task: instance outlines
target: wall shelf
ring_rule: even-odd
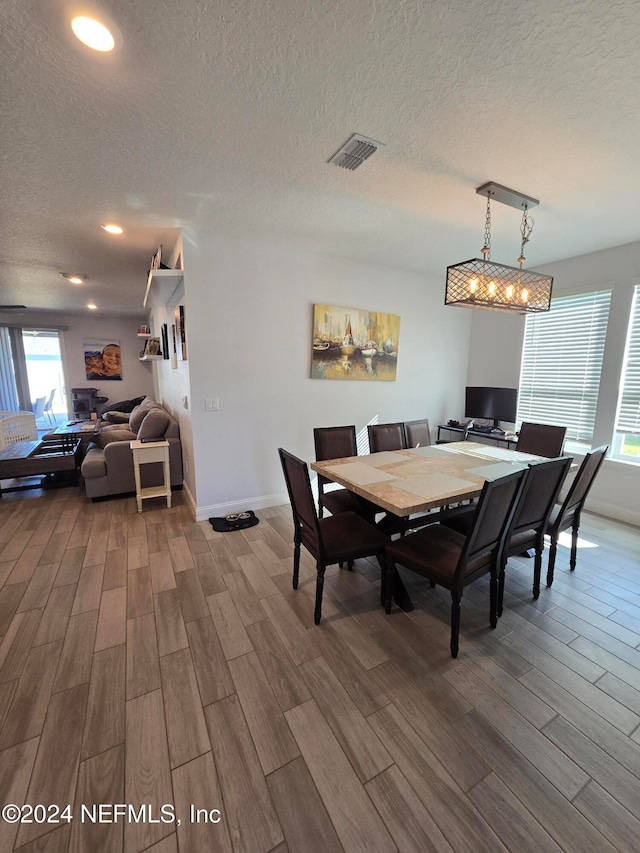
[[[183,280],[183,270],[165,269],[149,270],[149,272],[143,304],[145,308],[160,307],[165,307],[173,294]]]
[[[147,355],[149,354],[138,357],[140,361],[148,361],[163,360],[163,355]]]
[[[151,337],[153,336],[149,333],[138,333],[137,336],[139,338],[144,338],[146,339]]]

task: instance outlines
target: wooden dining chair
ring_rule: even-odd
[[[549,458],[553,458],[561,456],[566,431],[566,427],[526,422],[522,422],[520,429],[516,450]]]
[[[450,590],[452,599],[450,648],[452,657],[457,657],[460,619],[460,604],[464,587],[486,574],[490,574],[490,622],[492,629],[497,625],[498,577],[503,542],[509,533],[518,499],[525,482],[529,469],[521,469],[502,478],[486,482],[474,511],[469,531],[464,535],[440,523],[433,524],[386,546],[385,612],[390,613],[396,563],[432,581],[432,586],[438,584]]]
[[[298,585],[301,545],[315,558],[317,574],[314,619],[316,625],[320,623],[325,569],[329,565],[351,562],[357,559],[373,556],[377,557],[380,564],[383,590],[386,582],[385,563],[385,548],[390,539],[360,516],[352,512],[344,512],[322,519],[318,518],[311,488],[308,467],[306,463],[280,447],[279,453],[293,514],[294,542],[293,588],[297,589]]]
[[[560,533],[570,528],[572,532],[570,556],[570,570],[574,572],[576,564],[578,536],[581,514],[588,495],[609,449],[609,445],[603,445],[585,456],[563,502],[553,507],[548,524],[547,532],[551,539],[546,583],[548,587],[552,586],[558,540]]]
[[[505,541],[500,562],[498,580],[498,616],[502,615],[506,564],[509,557],[522,554],[531,549],[535,552],[534,563],[533,598],[539,598],[544,538],[550,516],[570,467],[572,461],[572,457],[561,457],[543,462],[532,463],[529,467],[529,473],[515,512],[509,536]],[[443,519],[443,524],[460,533],[467,534],[472,524],[474,509],[470,507],[449,518]]]
[[[422,419],[408,422],[404,422],[404,427],[406,443],[406,448],[412,448],[430,446],[431,442],[429,423],[428,419]]]
[[[333,516],[343,512],[354,512],[373,524],[376,514],[385,511],[345,488],[333,489],[325,491],[327,484],[336,485],[318,473],[318,514],[321,519],[326,508]],[[316,461],[321,461],[356,456],[357,450],[355,425],[346,426],[313,428]]]
[[[368,430],[369,448],[371,453],[386,451],[392,451],[406,449],[406,440],[403,422],[393,423],[368,425]]]

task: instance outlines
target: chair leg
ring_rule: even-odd
[[[538,546],[535,551],[534,573],[533,592],[533,597],[535,601],[539,598],[542,563],[542,547]]]
[[[505,581],[506,563],[507,561],[505,557],[501,562],[498,572],[498,589],[496,611],[498,618],[502,616],[503,610],[503,605]]]
[[[554,570],[557,548],[557,538],[552,535],[551,540],[548,563],[546,583],[548,588],[552,586],[554,575]]]
[[[457,658],[459,645],[460,608],[460,596],[452,590],[451,626],[451,640],[450,644],[451,654],[452,658]]]
[[[320,624],[324,579],[325,567],[319,563],[317,563],[317,569],[316,592],[314,616],[314,621],[316,625]]]
[[[299,581],[300,551],[300,543],[297,539],[294,542],[294,558],[293,581],[293,589],[297,589]]]
[[[579,522],[579,518],[576,518],[572,527],[572,536],[570,558],[570,571],[574,571],[576,566],[577,550],[578,538]]]
[[[349,560],[347,563],[347,567],[349,571],[354,571],[354,562],[353,560]]]
[[[496,570],[492,570],[490,577],[490,624],[492,629],[497,628],[498,592],[498,579]]]

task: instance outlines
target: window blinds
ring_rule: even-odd
[[[616,431],[640,433],[640,285],[635,285],[633,303],[627,341],[621,388],[621,399],[616,424]]]
[[[527,315],[520,381],[517,420],[567,426],[567,439],[591,442],[593,433],[611,296],[611,289],[594,292],[552,299],[550,313]],[[638,352],[640,356],[640,324]]]

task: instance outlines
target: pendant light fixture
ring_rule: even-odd
[[[516,311],[520,313],[537,313],[549,310],[553,283],[553,277],[521,268],[524,261],[524,247],[529,240],[534,223],[529,214],[529,208],[538,205],[539,201],[493,182],[489,182],[477,188],[476,193],[487,197],[485,224],[485,242],[481,251],[483,259],[475,258],[447,267],[445,304],[499,311]],[[517,268],[491,261],[491,199],[522,210],[521,235],[521,251]]]

